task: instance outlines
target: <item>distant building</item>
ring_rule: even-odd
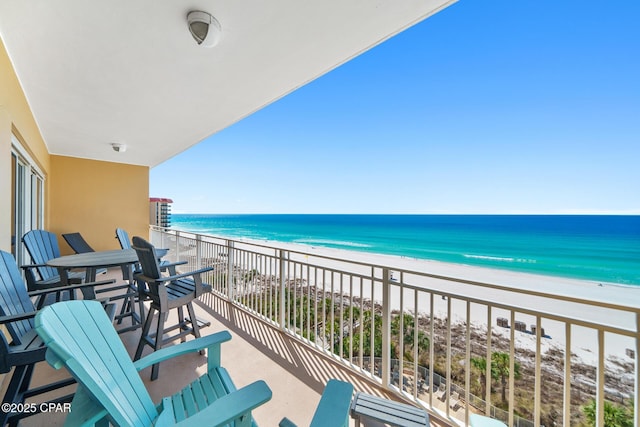
[[[170,205],[173,201],[167,198],[150,198],[150,218],[149,216],[150,225],[153,225],[165,228],[169,228],[171,224],[171,214]]]

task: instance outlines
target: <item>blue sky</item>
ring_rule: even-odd
[[[640,2],[634,0],[600,1],[463,0],[267,107],[151,170],[150,196],[173,198],[176,213],[640,213],[640,24]]]

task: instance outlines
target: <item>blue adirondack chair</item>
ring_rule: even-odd
[[[351,400],[354,388],[352,384],[334,379],[330,379],[326,385],[309,427],[349,427],[349,415],[351,404]],[[279,427],[296,427],[298,426],[286,417],[279,423]]]
[[[21,266],[25,270],[25,274],[29,291],[38,291],[62,286],[61,279],[57,269],[46,265],[46,262],[54,258],[61,257],[56,235],[53,233],[43,230],[31,230],[21,238],[32,260],[32,264]],[[73,284],[81,283],[85,276],[84,272],[69,272],[69,281]],[[38,298],[36,305],[39,309],[44,305],[45,301],[44,295]],[[60,300],[61,292],[56,292],[56,301]]]
[[[86,426],[110,422],[120,426],[211,426],[234,425],[238,427],[252,426],[251,410],[271,399],[271,391],[264,381],[257,381],[239,390],[235,388],[226,370],[220,365],[221,343],[231,339],[231,335],[225,331],[159,350],[136,362],[132,362],[119,337],[98,303],[91,301],[69,301],[51,304],[36,315],[36,330],[49,348],[46,355],[47,361],[55,368],[66,367],[79,384],[65,426]],[[201,350],[208,349],[208,372],[171,397],[166,397],[156,406],[152,401],[137,371],[172,357]]]
[[[131,248],[131,242],[127,231],[121,228],[116,228],[116,238],[118,241],[122,249],[127,249]]]
[[[15,404],[24,403],[26,398],[33,398],[76,382],[71,378],[33,388],[29,388],[35,364],[45,360],[46,347],[35,331],[33,318],[37,312],[30,298],[50,292],[57,292],[60,288],[56,288],[28,293],[15,260],[12,255],[0,250],[0,324],[4,324],[10,337],[8,342],[4,334],[0,333],[0,373],[5,374],[11,372],[9,380],[2,403]],[[8,424],[13,426],[17,425],[19,420],[34,413],[0,411],[0,425]],[[70,402],[72,395],[57,397],[51,402]],[[90,286],[94,284],[81,284],[73,287]],[[105,281],[98,284],[114,283],[112,281]]]

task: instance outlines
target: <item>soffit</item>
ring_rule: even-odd
[[[283,0],[185,1],[129,0],[93,1],[79,0],[0,1],[0,33],[48,149],[52,154],[151,166],[155,166],[276,100],[452,3],[448,0],[361,0],[357,1],[331,0],[315,1]],[[186,16],[189,10],[204,10],[215,16],[222,25],[222,39],[216,47],[208,49],[197,46],[186,26]],[[112,143],[127,144],[126,153],[116,153],[111,148]]]

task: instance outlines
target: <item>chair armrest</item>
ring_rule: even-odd
[[[37,296],[57,291],[58,290],[68,290],[88,286],[113,283],[116,280],[109,280],[105,281],[90,283],[79,285],[72,285],[38,291],[29,292],[28,296]],[[38,311],[32,311],[13,315],[8,315],[0,316],[0,324],[10,323],[35,317]],[[112,319],[115,314],[115,304],[110,303],[109,298],[95,299],[102,303],[107,311],[107,313]],[[113,310],[113,315],[108,312]]]
[[[160,267],[165,268],[177,266],[186,264],[189,262],[187,261],[178,261],[176,262],[159,264]]]
[[[97,293],[96,294],[114,291],[124,289],[131,288],[131,285],[127,283],[128,284],[123,284],[111,287],[104,289],[99,289],[95,291]]]
[[[217,333],[186,342],[173,346],[163,348],[152,353],[135,362],[134,363],[135,368],[139,371],[157,363],[182,355],[198,351],[218,345],[231,339],[231,334],[227,331],[223,331]]]
[[[157,282],[163,282],[176,280],[181,278],[193,276],[214,270],[214,267],[208,267],[185,273],[175,275],[171,276],[163,277],[154,280]]]
[[[156,254],[159,258],[166,256],[170,249],[166,248],[155,248]]]
[[[31,297],[37,296],[54,292],[62,291],[66,291],[88,287],[92,287],[102,285],[112,284],[115,283],[115,279],[111,279],[109,280],[99,281],[63,286],[36,291],[32,291],[27,294]]]
[[[142,274],[137,274],[136,277],[144,281],[149,282],[161,283],[168,282],[182,278],[204,273],[210,271],[214,270],[214,267],[207,267],[202,269],[186,273],[169,276],[164,276],[157,279],[150,278]]]
[[[13,315],[1,316],[0,317],[0,324],[10,323],[13,322],[17,321],[24,320],[35,317],[37,313],[37,311],[33,311],[31,312],[27,312]]]
[[[27,265],[22,265],[20,266],[21,268],[26,270],[28,269],[42,267],[48,267],[48,265],[46,264],[31,264]]]
[[[224,425],[229,424],[235,419],[244,414],[249,415],[250,411],[270,400],[272,396],[272,392],[264,381],[260,380],[220,398],[213,402],[212,404],[196,414],[174,425],[182,427],[185,426]]]
[[[202,269],[185,273],[159,278],[161,279],[156,279],[156,282],[162,282],[171,281],[183,278],[197,275],[208,272],[214,270],[214,267],[208,267]]]

